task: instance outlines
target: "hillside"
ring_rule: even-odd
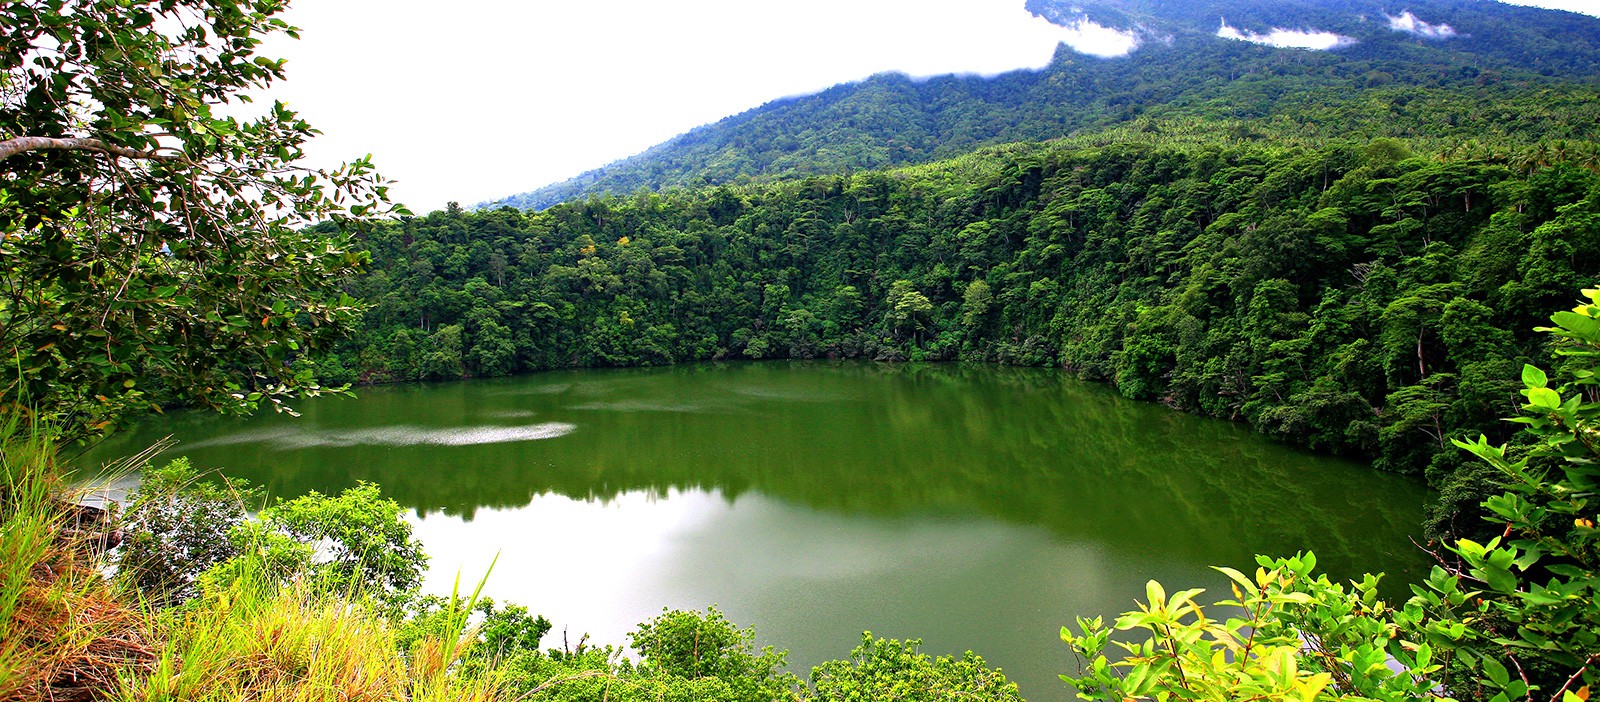
[[[477,377],[562,367],[653,365],[716,358],[863,358],[883,360],[977,360],[1064,367],[1084,378],[1113,381],[1124,395],[1252,424],[1257,430],[1325,451],[1376,458],[1381,467],[1446,479],[1459,457],[1447,437],[1483,431],[1502,436],[1513,392],[1501,380],[1544,352],[1531,340],[1542,310],[1600,277],[1600,177],[1557,154],[1532,150],[1509,158],[1416,159],[1397,141],[1315,149],[1253,146],[1015,147],[898,171],[815,177],[770,185],[593,199],[536,212],[447,210],[380,229],[366,239],[376,271],[354,283],[350,293],[376,303],[361,334],[318,371],[336,382]]]
[[[953,157],[986,145],[1039,140],[1133,128],[1143,132],[1183,132],[1199,120],[1213,133],[1219,119],[1240,139],[1324,143],[1329,138],[1384,136],[1439,142],[1439,149],[1461,140],[1517,144],[1540,139],[1590,138],[1600,95],[1600,19],[1570,13],[1511,6],[1487,0],[1434,0],[1408,5],[1413,32],[1391,29],[1391,12],[1368,0],[1328,0],[1307,4],[1272,2],[1187,4],[1158,0],[1102,0],[1094,4],[1033,0],[1030,11],[1069,27],[1083,18],[1138,33],[1143,44],[1126,58],[1098,59],[1076,53],[1064,45],[1046,68],[991,77],[943,76],[921,80],[889,73],[806,96],[782,99],[688,132],[643,153],[540,189],[492,202],[534,210],[594,193],[729,184],[896,166]],[[1251,37],[1282,27],[1320,29],[1351,38],[1355,42],[1329,52],[1277,47],[1216,36],[1220,19]]]

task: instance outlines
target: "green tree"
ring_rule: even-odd
[[[963,301],[961,315],[961,321],[964,326],[975,332],[982,326],[994,301],[993,295],[990,287],[985,281],[979,279],[971,282],[963,292]]]
[[[893,283],[885,299],[887,310],[885,317],[886,321],[897,334],[917,334],[927,322],[927,317],[933,309],[933,305],[923,293],[917,290],[911,281],[902,279]]]
[[[357,315],[357,304],[335,286],[365,261],[344,232],[390,210],[384,185],[364,157],[334,170],[312,170],[297,163],[313,128],[280,103],[247,120],[224,115],[283,76],[283,62],[254,53],[264,36],[296,32],[278,17],[287,2],[216,2],[197,0],[17,0],[0,13],[0,257],[0,410],[37,409],[69,438],[93,434],[166,401],[191,402],[230,412],[244,412],[321,390],[313,376],[285,371],[285,361],[322,346]]]
[[[312,549],[310,569],[318,584],[338,593],[360,593],[370,595],[385,603],[397,603],[411,596],[420,585],[427,559],[420,542],[413,538],[411,524],[402,518],[402,510],[398,503],[381,497],[377,484],[363,482],[334,496],[323,495],[315,491],[292,500],[282,501],[261,511],[261,524],[266,530],[279,533]]]

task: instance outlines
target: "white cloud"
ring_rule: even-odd
[[[1224,19],[1215,36],[1267,45],[1283,48],[1295,48],[1317,50],[1327,50],[1343,47],[1356,43],[1355,39],[1335,33],[1317,30],[1294,30],[1275,28],[1265,34],[1244,31],[1228,25]]]
[[[1407,33],[1420,37],[1430,39],[1445,39],[1457,36],[1456,30],[1446,23],[1432,24],[1421,20],[1407,9],[1397,16],[1384,15],[1389,23],[1390,29]]]
[[[1079,53],[1106,58],[1124,56],[1131,52],[1139,46],[1140,40],[1137,32],[1129,30],[1120,30],[1095,23],[1086,16],[1081,16],[1071,24],[1063,28],[1061,41]]]
[[[1539,7],[1547,9],[1553,9],[1564,10],[1577,13],[1600,17],[1600,0],[1499,0],[1507,4]]]

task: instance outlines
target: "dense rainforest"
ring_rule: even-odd
[[[480,377],[560,367],[645,365],[720,358],[864,358],[882,360],[968,360],[1063,367],[1081,377],[1114,382],[1124,395],[1248,423],[1259,430],[1315,449],[1374,458],[1381,469],[1427,474],[1441,485],[1460,458],[1448,439],[1481,431],[1504,439],[1510,432],[1498,419],[1516,406],[1515,368],[1546,356],[1532,332],[1547,310],[1600,276],[1600,175],[1539,149],[1511,161],[1414,157],[1400,141],[1378,141],[1319,149],[1124,145],[1092,149],[1022,146],[906,170],[817,177],[771,185],[596,198],[531,214],[510,208],[473,212],[453,208],[379,227],[362,240],[373,256],[373,272],[350,282],[351,294],[374,302],[362,329],[318,370],[336,382]]]
[[[1018,699],[1018,689],[976,655],[930,658],[913,641],[873,637],[801,680],[717,611],[664,611],[629,635],[636,662],[613,646],[540,647],[551,625],[522,607],[488,602],[459,586],[446,597],[419,593],[426,557],[399,505],[370,485],[273,501],[242,482],[209,482],[182,458],[157,468],[149,451],[117,464],[143,476],[124,513],[81,504],[64,450],[151,412],[185,404],[241,414],[324,392],[322,384],[497,376],[537,369],[773,358],[977,361],[1061,367],[1140,399],[1236,421],[1302,446],[1373,459],[1380,468],[1424,476],[1443,491],[1432,527],[1437,565],[1402,605],[1381,600],[1375,575],[1341,585],[1316,574],[1314,554],[1259,556],[1254,574],[1220,566],[1234,597],[1211,603],[1149,581],[1143,602],[1111,623],[1082,617],[1060,634],[1081,665],[1061,677],[1087,699],[1463,699],[1583,702],[1600,682],[1600,535],[1593,498],[1600,473],[1600,225],[1595,20],[1465,0],[1420,0],[1423,22],[1454,22],[1452,38],[1385,29],[1368,0],[1169,4],[1159,0],[1034,1],[1032,11],[1066,25],[1093,11],[1145,41],[1132,60],[1098,63],[1061,51],[1048,69],[987,79],[883,77],[761,107],[515,205],[409,216],[366,159],[318,172],[297,163],[315,129],[281,104],[249,121],[220,116],[230,101],[282,78],[284,61],[253,55],[261,37],[287,32],[283,2],[18,0],[0,17],[0,350],[7,358],[0,409],[0,699],[339,699],[343,700],[648,699]],[[1225,7],[1251,33],[1292,22],[1349,33],[1357,42],[1333,53],[1284,51],[1211,37],[1210,16]]]

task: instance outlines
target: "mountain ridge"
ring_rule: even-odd
[[[1148,40],[1126,58],[1091,58],[1061,45],[1048,66],[985,77],[954,75],[915,78],[887,72],[806,95],[785,97],[693,129],[639,153],[542,188],[478,204],[537,209],[592,194],[719,185],[907,165],[952,157],[979,147],[1017,141],[1037,141],[1127,126],[1142,118],[1170,116],[1270,120],[1285,114],[1304,122],[1386,88],[1449,89],[1470,102],[1492,93],[1503,99],[1507,81],[1529,94],[1552,89],[1579,100],[1592,99],[1600,77],[1600,19],[1566,12],[1508,5],[1490,0],[1428,0],[1392,6],[1378,0],[1323,0],[1313,5],[1286,4],[1277,0],[1177,5],[1167,0],[1028,0],[1028,11],[1064,26],[1083,19],[1141,33]],[[1280,48],[1218,37],[1205,18],[1226,5],[1229,25],[1254,34],[1286,26],[1349,33],[1356,43],[1330,52]],[[1407,13],[1428,26],[1449,26],[1459,34],[1447,39],[1422,39],[1373,22],[1375,13],[1391,18]],[[1283,103],[1297,92],[1321,95],[1328,104],[1289,112]],[[1401,118],[1387,134],[1373,124],[1359,137],[1400,136],[1423,131]],[[1588,137],[1580,125],[1564,125],[1557,138]],[[1501,139],[1495,120],[1477,119],[1480,131]],[[1444,114],[1451,96],[1435,96],[1431,112]],[[1267,136],[1294,136],[1270,125],[1251,127]],[[1488,37],[1498,21],[1508,36]]]

